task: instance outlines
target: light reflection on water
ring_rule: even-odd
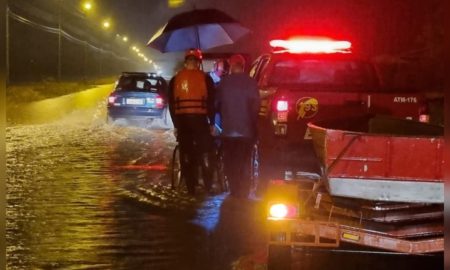
[[[224,195],[196,199],[170,189],[167,169],[175,143],[171,129],[147,129],[106,124],[105,100],[111,86],[103,86],[79,93],[17,107],[14,113],[8,114],[9,122],[23,125],[7,127],[7,198],[6,219],[7,269],[204,269],[212,270],[230,269],[232,261],[249,250],[245,240],[260,220],[254,221],[250,211],[244,212]],[[228,219],[238,223],[227,224]]]
[[[197,200],[170,190],[167,172],[157,166],[168,166],[174,144],[172,130],[150,130],[102,125],[95,126],[51,124],[13,127],[7,128],[7,261],[8,269],[159,269],[229,269],[231,261],[239,256],[242,249],[236,246],[231,249],[222,235],[231,233],[234,228],[221,224],[221,205],[227,195],[220,195],[203,200]],[[119,168],[129,165],[156,165],[156,170],[124,170]],[[224,252],[211,247],[211,237],[226,247]],[[245,239],[244,231],[235,234]],[[236,226],[235,231],[245,227],[241,224]],[[247,217],[240,217],[243,223]],[[218,228],[221,234],[216,234]]]

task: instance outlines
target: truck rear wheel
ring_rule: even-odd
[[[268,254],[268,270],[290,270],[291,268],[291,247],[289,246],[277,245],[269,245]]]

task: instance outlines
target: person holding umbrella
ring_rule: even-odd
[[[250,184],[250,167],[252,150],[257,138],[257,120],[260,104],[260,99],[256,81],[244,73],[245,61],[244,57],[240,54],[231,56],[229,60],[230,68],[230,74],[222,79],[217,88],[216,99],[216,106],[222,120],[222,130],[221,137],[223,146],[225,173],[230,184],[231,195],[240,198],[247,198],[249,194]]]
[[[210,77],[200,70],[202,55],[200,49],[190,49],[185,52],[184,68],[177,73],[171,80],[169,84],[169,110],[174,124],[175,132],[180,148],[181,173],[186,180],[186,183],[189,194],[195,195],[195,189],[197,182],[197,171],[199,166],[201,166],[203,179],[207,192],[211,191],[213,172],[211,166],[211,153],[213,141],[212,134],[214,131],[214,119],[215,115],[214,106],[214,85]]]

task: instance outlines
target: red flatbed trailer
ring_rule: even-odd
[[[362,250],[382,250],[406,254],[440,253],[444,251],[443,200],[443,145],[442,128],[405,120],[399,120],[387,118],[356,118],[345,121],[328,121],[308,125],[311,130],[315,149],[322,163],[323,173],[317,179],[305,177],[293,180],[276,180],[270,182],[267,193],[269,232],[269,269],[282,269],[290,256],[292,248],[299,247],[339,248],[344,243],[360,246]],[[277,207],[286,211],[272,211]]]
[[[349,119],[346,125],[332,121],[325,122],[320,125],[309,123],[315,149],[324,169],[324,176],[330,195],[378,201],[422,203],[444,203],[443,158],[444,141],[442,128],[418,122],[384,117]]]

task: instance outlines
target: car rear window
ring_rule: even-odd
[[[161,80],[159,80],[154,78],[142,77],[138,77],[124,76],[120,78],[116,87],[116,90],[121,91],[126,91],[149,92],[157,92],[161,90],[163,84],[162,84]]]
[[[290,59],[288,60],[281,60],[275,63],[269,79],[269,85],[312,85],[335,86],[376,86],[377,82],[374,72],[371,66],[367,63],[359,61],[342,60],[314,59]]]

